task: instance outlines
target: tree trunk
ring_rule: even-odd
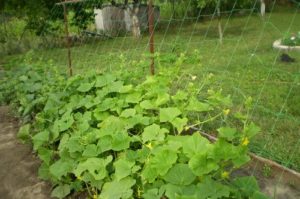
[[[261,16],[264,17],[265,16],[266,8],[265,0],[260,0],[261,2]]]
[[[223,31],[221,21],[221,15],[220,0],[219,0],[217,6],[217,11],[218,21],[218,25],[219,39],[221,45],[223,42]]]

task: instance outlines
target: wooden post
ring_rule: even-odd
[[[73,74],[72,64],[71,53],[71,42],[69,34],[68,21],[68,15],[67,17],[68,12],[67,9],[66,4],[63,4],[64,14],[64,22],[65,26],[66,42],[67,48],[68,54],[67,52],[68,56],[68,61],[69,73],[71,77]]]
[[[150,71],[151,75],[153,75],[155,74],[154,59],[154,16],[153,1],[151,0],[149,0],[148,5],[148,22],[150,38],[149,43],[151,58]]]
[[[218,25],[219,39],[221,45],[223,42],[223,33],[221,21],[221,0],[218,0],[217,5],[217,11],[218,21]]]

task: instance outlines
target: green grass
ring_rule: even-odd
[[[184,73],[197,74],[199,81],[210,73],[214,74],[212,86],[217,89],[222,88],[224,92],[231,95],[238,108],[246,97],[252,96],[254,105],[251,115],[253,120],[262,127],[262,132],[251,144],[251,149],[258,154],[277,161],[296,170],[300,171],[300,59],[300,53],[290,51],[289,55],[296,58],[297,62],[288,64],[278,61],[281,53],[271,48],[273,41],[282,38],[286,32],[298,32],[300,28],[300,12],[292,9],[276,10],[262,19],[256,14],[239,17],[223,17],[222,22],[224,29],[224,41],[221,46],[218,41],[217,21],[208,19],[199,22],[184,20],[170,23],[166,20],[162,20],[155,33],[155,48],[166,60],[166,67],[170,67],[173,58],[179,56],[181,52],[186,52],[188,58],[196,48],[201,56],[201,66],[187,62],[181,66]],[[141,39],[134,39],[130,35],[108,40],[95,40],[81,45],[77,45],[72,48],[72,59],[75,72],[80,73],[93,70],[100,71],[116,70],[120,68],[131,70],[141,75],[148,73],[148,69],[140,66],[144,62],[148,63],[147,55],[148,49],[148,38],[146,34]],[[67,62],[67,50],[55,48],[46,50],[34,50],[25,56],[27,62],[31,63],[50,64],[49,61],[65,70]],[[5,57],[6,63],[15,63],[10,60],[24,60],[24,55]],[[183,85],[187,82],[179,82]]]

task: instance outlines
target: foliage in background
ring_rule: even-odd
[[[300,46],[300,30],[298,33],[294,34],[287,33],[283,38],[281,42],[283,45],[290,46]]]
[[[260,129],[247,119],[247,115],[239,112],[236,119],[240,125],[233,127],[229,126],[226,121],[228,117],[234,117],[230,111],[233,107],[229,96],[223,96],[221,92],[211,90],[207,93],[192,84],[196,77],[186,76],[191,82],[186,89],[172,89],[172,84],[182,77],[177,68],[161,70],[157,76],[148,77],[140,83],[131,82],[131,74],[120,70],[114,74],[96,74],[78,75],[68,78],[60,73],[50,64],[45,67],[22,67],[7,73],[0,88],[2,101],[15,104],[21,116],[27,122],[20,130],[18,137],[25,141],[31,140],[34,149],[43,162],[39,172],[41,178],[51,181],[55,187],[52,193],[54,197],[62,198],[74,192],[87,192],[93,198],[140,198],[151,199],[165,197],[170,199],[181,198],[213,199],[222,198],[267,198],[259,190],[256,180],[252,177],[232,177],[231,172],[239,168],[250,160],[247,154],[249,141],[257,133]],[[196,132],[192,133],[191,129],[205,123],[210,123],[215,120],[223,121],[214,127],[218,132],[218,141],[213,144]],[[245,106],[249,108],[251,101],[246,101]],[[178,68],[182,62],[180,57],[177,62]],[[197,94],[202,92],[201,99]]]

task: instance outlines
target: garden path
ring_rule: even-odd
[[[17,141],[16,135],[18,131],[18,120],[12,116],[7,106],[0,106],[0,199],[50,199],[50,191],[51,189],[48,184],[38,179],[37,175],[38,169],[40,163],[37,157],[32,153],[32,148],[28,145],[22,144]]]

